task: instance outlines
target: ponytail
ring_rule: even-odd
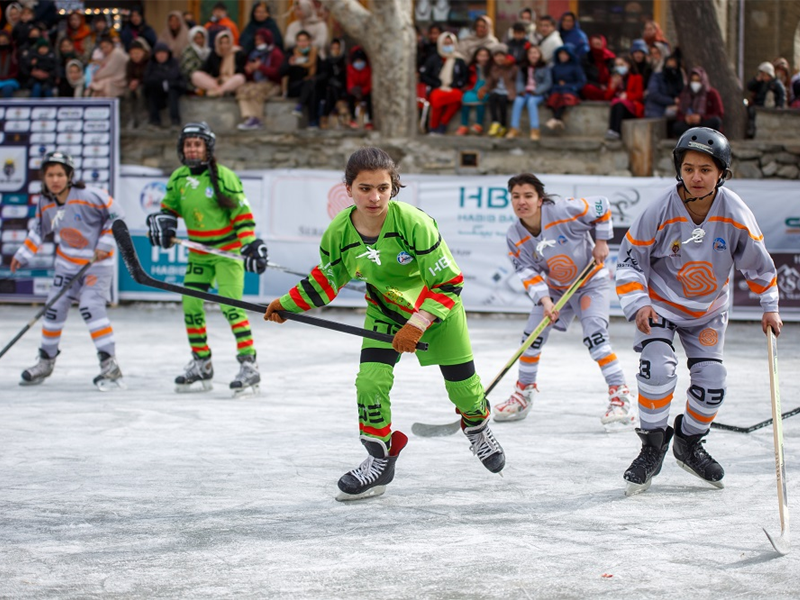
[[[220,189],[218,179],[218,168],[215,157],[211,157],[208,161],[208,166],[209,176],[215,195],[218,205],[222,208],[231,210],[236,207],[236,203],[230,198],[223,194]]]

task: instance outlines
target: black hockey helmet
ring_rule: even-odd
[[[49,164],[59,164],[63,165],[69,179],[71,180],[75,170],[73,158],[67,153],[59,151],[53,151],[46,154],[43,158],[40,169],[43,176],[46,168]]]
[[[688,130],[680,137],[673,151],[673,156],[677,180],[682,181],[680,173],[684,154],[691,150],[710,155],[723,173],[716,187],[721,186],[732,174],[730,169],[731,161],[731,149],[728,139],[719,131],[705,127],[696,127]]]
[[[207,123],[203,122],[187,123],[183,128],[179,137],[177,145],[177,153],[182,164],[189,167],[197,167],[206,165],[213,156],[216,136],[211,130]],[[183,149],[185,140],[189,138],[200,138],[206,143],[206,161],[199,161],[189,160],[185,157]]]

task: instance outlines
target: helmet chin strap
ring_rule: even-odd
[[[710,192],[702,196],[696,197],[688,197],[683,200],[685,204],[698,200],[702,200],[711,195],[715,193],[722,184],[724,180],[720,179],[717,183],[714,189]],[[688,189],[684,181],[681,178],[681,183],[688,195]]]

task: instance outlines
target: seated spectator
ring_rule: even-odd
[[[623,56],[615,58],[614,72],[611,76],[605,99],[610,101],[609,127],[605,139],[619,140],[621,136],[622,121],[627,119],[642,118],[644,114],[644,88],[642,76],[636,72],[630,57]]]
[[[474,22],[474,31],[462,39],[457,46],[458,52],[461,57],[472,57],[479,46],[484,47],[491,48],[498,44],[499,40],[495,36],[493,30],[493,22],[487,15],[481,15],[476,18]]]
[[[309,126],[318,126],[317,82],[316,78],[319,61],[316,47],[312,46],[310,33],[301,30],[296,36],[294,47],[288,50],[281,68],[282,86],[285,97],[297,99],[297,103],[293,111],[294,116],[302,117],[305,109],[308,116]]]
[[[269,98],[281,95],[281,79],[280,70],[284,60],[284,56],[281,50],[275,46],[272,33],[269,29],[263,28],[256,31],[254,48],[249,54],[244,68],[247,82],[237,90],[236,95],[243,121],[237,128],[241,130],[248,130],[259,129],[263,127],[262,117],[264,112],[264,104]]]
[[[430,56],[437,54],[437,44],[438,38],[444,30],[443,26],[438,23],[434,23],[428,28],[427,37],[418,47],[417,56],[417,70],[419,70],[426,62]]]
[[[255,34],[260,29],[266,29],[271,32],[273,41],[273,46],[281,51],[283,56],[284,45],[282,33],[277,23],[271,16],[268,3],[263,1],[258,1],[253,4],[251,11],[250,21],[242,32],[240,39],[240,45],[248,55],[255,49]]]
[[[247,81],[243,70],[248,57],[240,47],[234,45],[232,33],[228,31],[222,31],[216,35],[214,51],[210,53],[202,66],[191,75],[191,81],[195,87],[204,91],[208,97],[219,97],[227,93],[232,94]]]
[[[633,67],[642,78],[645,86],[649,85],[649,81],[653,71],[652,67],[649,62],[649,49],[646,43],[641,38],[633,41],[630,50],[630,55]]]
[[[367,53],[359,46],[355,46],[350,52],[349,57],[350,61],[347,67],[347,90],[349,109],[354,119],[350,124],[351,128],[358,128],[360,111],[366,110],[366,117],[363,121],[366,129],[373,129],[371,92],[372,74]]]
[[[589,50],[589,45],[587,35],[582,30],[576,16],[573,12],[566,12],[562,15],[559,27],[559,33],[564,45],[571,46],[576,57],[580,60],[584,57]]]
[[[586,81],[583,70],[569,47],[563,45],[555,51],[556,62],[552,69],[552,76],[553,86],[546,105],[553,111],[553,116],[545,125],[552,130],[557,128],[564,129],[563,116],[567,108],[580,103],[579,94]]]
[[[57,79],[58,65],[55,54],[50,47],[50,44],[46,37],[41,37],[36,43],[35,52],[28,54],[26,70],[29,74],[28,86],[30,90],[30,95],[32,98],[53,97]]]
[[[151,49],[145,38],[139,37],[132,42],[129,52],[129,59],[126,66],[126,78],[127,90],[125,97],[128,110],[123,111],[129,116],[129,127],[138,128],[142,122],[142,113],[146,110],[144,92],[144,79],[145,71],[150,59]]]
[[[65,97],[73,97],[73,88],[67,80],[66,74],[67,64],[73,60],[80,60],[74,49],[72,42],[68,37],[62,37],[57,50],[57,58],[59,67],[58,74],[58,95]]]
[[[773,62],[776,77],[783,85],[787,96],[786,103],[787,107],[794,99],[794,94],[791,83],[792,75],[790,66],[787,59],[780,57]]]
[[[707,127],[721,131],[724,110],[721,98],[717,90],[710,86],[706,72],[702,67],[695,67],[690,72],[690,78],[689,85],[684,87],[679,97],[677,119],[672,127],[672,133],[674,137],[679,137],[689,129],[693,127]]]
[[[88,56],[92,52],[91,43],[91,29],[85,22],[85,16],[79,11],[73,11],[67,16],[66,27],[58,37],[57,46],[60,42],[61,37],[68,37],[72,42],[76,53],[82,57]]]
[[[751,105],[755,106],[771,108],[784,108],[786,103],[786,91],[781,82],[776,78],[774,66],[768,62],[764,62],[759,65],[757,75],[747,83],[747,88],[751,93]]]
[[[189,44],[189,29],[185,22],[181,11],[171,11],[168,15],[166,23],[159,36],[158,41],[162,42],[167,45],[170,51],[171,57],[177,57],[181,56],[183,51]]]
[[[662,55],[661,48],[658,46],[649,47],[648,61],[652,69],[652,73],[657,73],[661,72],[666,56]]]
[[[548,15],[539,17],[537,25],[537,43],[542,53],[543,58],[547,65],[552,67],[556,61],[556,50],[564,45],[559,32],[556,28],[556,23],[554,18]]]
[[[195,26],[189,30],[189,43],[180,56],[180,64],[181,72],[186,82],[188,92],[194,93],[198,90],[191,81],[192,76],[194,72],[201,68],[211,52],[207,42],[208,34],[205,28],[201,26]]]
[[[523,23],[517,22],[512,27],[512,37],[507,44],[509,55],[513,57],[515,64],[520,65],[525,59],[527,49],[532,45],[526,38],[526,28]]]
[[[456,135],[463,136],[470,131],[477,135],[482,135],[485,116],[486,97],[479,97],[480,90],[484,87],[492,62],[492,56],[490,50],[484,47],[479,47],[475,52],[470,64],[468,82],[462,97],[461,120],[461,125],[456,131]],[[476,112],[476,119],[473,125],[469,127],[469,118],[473,107]]]
[[[99,47],[102,58],[98,67],[91,75],[91,81],[87,83],[90,97],[122,97],[127,89],[126,68],[128,57],[122,48],[115,46],[110,36],[101,39]]]
[[[94,75],[100,67],[105,57],[102,49],[98,46],[92,53],[89,61],[86,65],[84,71],[84,96],[91,96],[90,84]]]
[[[540,49],[536,46],[531,46],[527,52],[525,60],[519,69],[516,86],[517,92],[512,111],[511,128],[506,137],[512,139],[518,136],[520,132],[520,121],[523,108],[527,108],[529,116],[530,133],[529,138],[534,141],[540,140],[540,131],[538,111],[538,106],[545,102],[552,87],[552,79],[551,68],[547,66],[543,59]]]
[[[20,88],[18,79],[19,67],[16,52],[12,43],[11,34],[4,29],[0,31],[0,94],[4,98],[11,98],[14,92]]]
[[[647,90],[645,104],[645,118],[651,118],[665,117],[669,119],[675,119],[678,111],[679,97],[685,84],[678,54],[673,54],[666,58],[662,71],[651,76],[650,82]]]
[[[605,37],[599,34],[593,34],[589,39],[590,47],[589,51],[583,58],[582,65],[587,82],[581,90],[581,96],[587,100],[603,100],[613,71],[615,54],[607,48],[607,42]]]
[[[20,11],[20,15],[18,21],[11,30],[12,40],[16,47],[19,47],[28,37],[30,30],[35,26],[34,21],[34,10],[29,6],[23,6]]]
[[[240,34],[237,26],[234,21],[229,18],[226,5],[222,2],[218,2],[213,6],[211,16],[205,27],[209,34],[209,45],[215,48],[216,36],[226,30],[232,35],[232,42],[234,46],[238,46]]]
[[[516,95],[516,87],[517,67],[515,63],[508,59],[508,47],[504,44],[498,44],[491,49],[492,59],[485,85],[478,91],[478,97],[482,100],[488,97],[488,103],[490,111],[491,123],[488,133],[489,137],[503,137],[507,134],[508,102],[514,102]]]
[[[179,104],[179,98],[185,89],[185,82],[178,62],[169,46],[163,42],[158,42],[153,50],[153,55],[146,66],[143,78],[143,85],[148,106],[148,124],[152,127],[161,127],[161,111],[164,107],[168,107],[171,125],[178,128],[181,123]]]
[[[537,44],[536,31],[536,25],[534,11],[530,8],[523,8],[518,15],[517,22],[522,22],[526,29],[525,38],[532,44]],[[510,41],[513,37],[513,25],[508,30],[506,36],[506,42]]]
[[[431,134],[438,135],[444,134],[448,123],[461,106],[464,88],[468,81],[468,68],[460,53],[456,49],[457,40],[454,34],[445,31],[439,37],[437,44],[437,54],[430,57],[420,71],[420,81],[430,89],[429,96],[430,108],[429,129]]]
[[[87,48],[84,58],[88,58],[95,49],[99,47],[99,42],[104,36],[109,36],[115,44],[119,43],[119,34],[116,29],[110,26],[106,16],[102,14],[98,14],[93,17],[91,28],[91,33],[85,42],[84,47]]]
[[[146,40],[151,49],[157,41],[157,36],[155,31],[145,20],[142,13],[142,9],[135,8],[130,11],[128,22],[122,28],[120,35],[121,42],[126,52],[129,51],[134,40],[141,37]]]
[[[664,35],[660,26],[655,20],[647,20],[643,27],[642,38],[649,48],[658,47],[662,56],[668,56],[672,52],[670,44]]]
[[[327,23],[318,15],[316,7],[312,0],[295,0],[293,9],[293,13],[295,20],[288,25],[284,36],[286,40],[295,40],[300,31],[304,31],[310,36],[311,44],[316,50],[317,57],[325,58],[325,53],[328,43],[329,35]]]
[[[349,109],[347,90],[347,64],[344,41],[335,37],[331,42],[327,59],[320,61],[319,72],[320,97],[323,101],[320,115],[320,125],[323,129],[331,126],[330,117],[334,112],[338,115],[340,126],[349,126],[352,119],[352,115]]]
[[[13,2],[7,6],[5,10],[6,23],[3,29],[10,34],[13,32],[13,29],[19,21],[22,7],[18,2]]]
[[[62,91],[67,91],[66,88],[59,88],[59,92],[60,96],[65,97],[82,98],[85,93],[85,84],[84,67],[80,60],[76,59],[72,59],[67,63],[65,71],[65,81],[70,89],[66,94]]]

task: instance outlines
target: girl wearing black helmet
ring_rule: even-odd
[[[267,267],[267,248],[263,241],[256,238],[254,220],[240,180],[230,169],[217,164],[214,154],[215,136],[206,123],[190,123],[185,125],[178,140],[177,151],[183,166],[172,173],[159,212],[147,217],[151,244],[169,248],[176,233],[178,216],[184,219],[190,240],[223,250],[244,255],[244,262],[190,250],[184,286],[206,291],[216,282],[220,295],[240,300],[243,294],[245,270],[262,274]],[[187,333],[193,356],[184,373],[175,379],[177,392],[210,390],[213,370],[207,338],[205,316],[202,300],[184,296],[183,305]],[[223,311],[235,338],[240,371],[229,387],[238,395],[246,391],[257,392],[260,379],[249,321],[244,310],[223,305]]]
[[[48,295],[48,301],[85,265],[93,259],[94,263],[78,282],[47,311],[43,319],[42,340],[37,364],[22,373],[21,385],[39,385],[52,373],[59,350],[60,337],[71,303],[77,301],[98,353],[101,372],[93,381],[103,391],[124,386],[121,372],[116,361],[113,331],[106,312],[106,304],[109,300],[114,266],[113,252],[115,244],[111,231],[111,222],[123,216],[120,206],[103,190],[86,186],[82,181],[73,181],[74,162],[71,156],[62,152],[51,152],[44,157],[41,167],[42,179],[41,194],[32,226],[23,244],[16,252],[11,263],[12,272],[27,266],[41,247],[46,236],[54,233],[56,237],[55,278]]]
[[[726,396],[726,374],[722,356],[730,296],[730,270],[735,267],[743,273],[751,290],[761,297],[763,332],[770,328],[778,335],[782,326],[778,310],[777,272],[753,213],[738,195],[722,186],[730,174],[731,152],[727,138],[716,130],[698,127],[688,130],[677,143],[673,153],[678,183],[652,204],[633,222],[620,247],[616,275],[617,291],[626,317],[637,325],[633,349],[641,353],[638,380],[641,452],[624,474],[627,483],[626,495],[642,492],[650,486],[652,477],[658,474],[674,434],[673,452],[681,468],[721,489],[724,470],[701,445]],[[677,359],[673,344],[676,332],[686,352],[691,379],[684,412],[676,416],[673,427],[668,426],[670,407],[677,382]]]

